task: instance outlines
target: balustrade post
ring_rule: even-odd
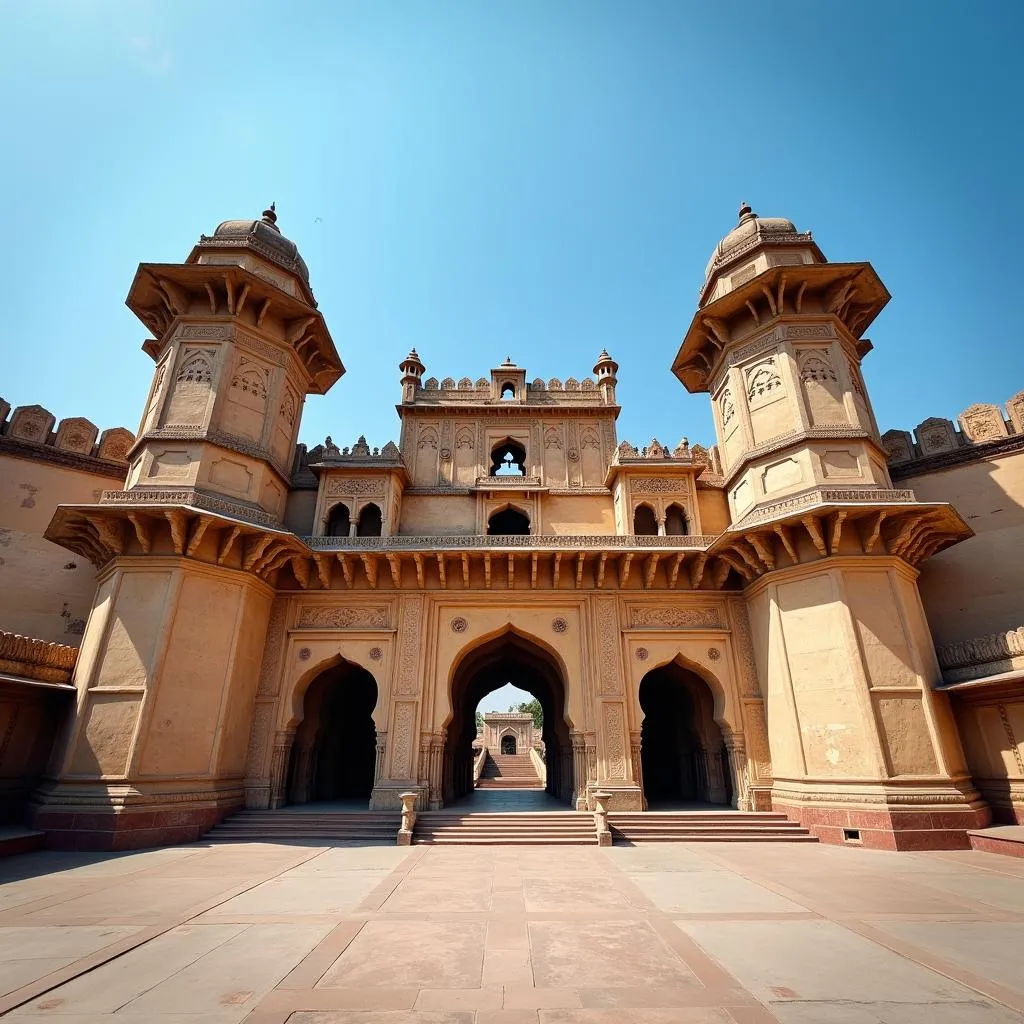
[[[414,792],[402,792],[400,796],[402,807],[401,825],[397,835],[397,845],[402,846],[411,845],[416,821],[416,813],[415,806],[418,794]]]
[[[592,793],[592,797],[594,801],[594,820],[598,845],[602,847],[612,845],[612,838],[608,823],[606,801],[610,799],[613,794],[599,790]]]

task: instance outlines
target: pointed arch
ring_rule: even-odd
[[[633,535],[658,535],[658,526],[656,517],[653,507],[644,501],[635,506],[633,513]]]

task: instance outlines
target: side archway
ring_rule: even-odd
[[[295,728],[284,791],[286,802],[295,803],[335,801],[369,801],[377,772],[377,736],[373,718],[378,698],[377,682],[368,670],[346,660],[340,660],[315,676],[309,683],[301,697],[301,717]]]
[[[716,718],[716,697],[708,683],[676,659],[648,671],[640,681],[638,697],[642,715],[640,738],[641,776],[647,806],[699,804],[731,806],[735,801],[733,780],[735,772],[726,738],[726,731]]]

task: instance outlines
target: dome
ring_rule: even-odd
[[[749,205],[745,203],[740,207],[738,224],[718,243],[706,267],[705,282],[709,280],[712,274],[726,264],[751,249],[761,241],[789,244],[803,240],[794,224],[785,218],[769,217],[761,217],[754,213]]]
[[[299,275],[308,287],[309,281],[308,267],[298,252],[296,244],[282,234],[277,226],[276,204],[272,203],[269,209],[264,211],[260,220],[241,219],[225,221],[218,225],[212,236],[201,236],[200,246],[228,245],[232,246],[243,245],[251,247],[280,266]]]

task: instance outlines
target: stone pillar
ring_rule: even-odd
[[[585,739],[582,733],[572,731],[570,738],[573,760],[573,804],[578,811],[586,808],[587,775],[587,763]]]
[[[644,789],[644,785],[642,765],[642,758],[641,737],[640,733],[632,733],[630,739],[631,760],[634,780],[637,785],[640,789],[642,798],[642,809],[646,810],[648,805]]]
[[[287,802],[286,791],[287,775],[294,738],[294,730],[279,730],[275,734],[271,765],[271,786],[269,807],[273,810],[282,806]]]
[[[727,800],[727,792],[722,767],[721,748],[715,744],[710,744],[702,747],[702,760],[705,767],[707,802],[715,804],[725,804]]]
[[[743,738],[733,733],[728,733],[725,737],[725,742],[728,753],[733,789],[733,801],[736,808],[742,811],[749,811],[753,809],[749,790],[745,744]]]

